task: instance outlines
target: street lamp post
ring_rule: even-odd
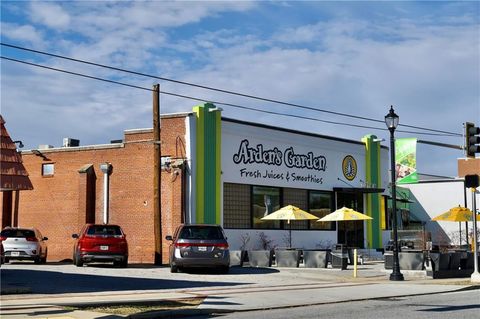
[[[394,242],[393,251],[393,270],[391,274],[389,279],[392,281],[400,281],[404,280],[404,275],[400,272],[399,257],[398,253],[399,249],[398,244],[397,223],[396,200],[396,181],[395,158],[395,143],[394,132],[399,122],[399,116],[394,112],[393,105],[388,113],[385,117],[385,122],[390,132],[391,172],[391,193],[392,201],[393,231],[393,237]]]

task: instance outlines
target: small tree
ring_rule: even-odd
[[[246,250],[248,244],[251,238],[249,233],[244,233],[240,235],[240,240],[241,244],[240,246],[240,250]]]
[[[325,240],[320,240],[316,245],[317,248],[323,249],[327,249],[332,247],[332,242],[331,240],[323,241]]]
[[[272,246],[273,240],[268,237],[264,232],[260,232],[259,234],[260,244],[262,249],[265,250],[269,250],[273,248],[275,248],[275,246]]]

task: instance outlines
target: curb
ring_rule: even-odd
[[[2,287],[0,291],[0,295],[22,294],[26,294],[31,293],[31,288],[29,287]]]
[[[406,295],[387,297],[376,297],[361,299],[314,303],[308,304],[289,305],[281,306],[263,307],[244,309],[214,309],[202,308],[159,311],[154,311],[146,313],[133,314],[126,317],[132,319],[143,319],[166,318],[177,318],[199,316],[217,314],[223,314],[239,312],[247,312],[271,310],[303,307],[310,306],[351,302],[357,302],[369,300],[379,300],[391,298],[397,298],[417,296],[441,294],[446,292],[432,292],[430,293],[410,294]],[[472,286],[463,287],[449,292],[453,292],[471,290],[480,290],[480,285],[470,285]]]

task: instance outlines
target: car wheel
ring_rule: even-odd
[[[171,264],[170,267],[170,272],[173,273],[177,273],[178,271],[178,267],[175,265]]]
[[[41,262],[41,257],[39,256],[34,258],[34,263],[36,264],[40,264]]]
[[[115,267],[126,268],[128,264],[128,258],[126,259],[124,259],[120,261],[114,261],[113,264]]]
[[[79,256],[77,255],[75,255],[75,266],[80,267],[82,267],[84,263],[83,262]]]
[[[40,262],[42,264],[46,264],[47,260],[48,249],[47,251],[46,249],[45,254],[41,259]]]
[[[220,272],[223,274],[228,274],[230,269],[230,267],[228,266],[221,266],[220,268]]]

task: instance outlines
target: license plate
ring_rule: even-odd
[[[207,247],[203,246],[199,246],[198,249],[199,251],[206,252],[207,251]]]
[[[11,256],[20,256],[20,252],[14,251],[15,252],[11,252]]]
[[[100,250],[108,250],[109,248],[109,246],[100,246]]]

